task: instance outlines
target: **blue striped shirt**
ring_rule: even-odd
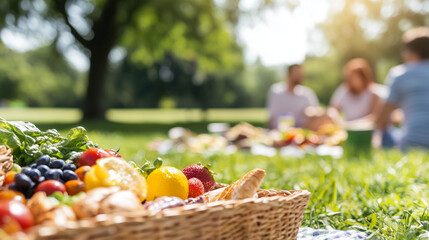
[[[413,63],[400,65],[393,68],[389,72],[387,81],[391,84],[390,89],[390,93],[386,101],[397,104],[404,112],[404,122],[403,129],[404,135],[401,144],[402,148],[405,149],[409,147],[420,147],[429,148],[429,60]]]

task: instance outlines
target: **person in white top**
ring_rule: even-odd
[[[301,127],[305,126],[306,122],[305,110],[307,107],[320,105],[318,99],[315,93],[310,88],[300,85],[304,77],[303,71],[301,65],[295,64],[288,67],[286,81],[273,84],[269,90],[267,102],[267,107],[269,114],[268,128],[277,128],[279,118],[283,116],[292,116],[294,119],[295,127]]]
[[[386,94],[383,85],[377,84],[374,83],[372,70],[367,61],[361,58],[356,58],[349,61],[345,66],[343,70],[344,78],[344,83],[337,88],[332,97],[330,103],[330,107],[332,107],[343,113],[346,121],[349,122],[353,121],[358,122],[364,121],[373,122],[381,106],[382,101]]]

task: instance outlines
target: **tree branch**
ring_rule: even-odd
[[[84,47],[89,48],[90,48],[90,41],[89,41],[82,36],[71,23],[67,14],[65,0],[55,0],[55,6],[56,8],[62,16],[66,24],[70,29],[72,34],[78,42],[82,44]]]

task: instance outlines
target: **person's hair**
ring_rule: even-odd
[[[409,30],[404,33],[402,40],[405,47],[406,48],[411,51],[417,53],[421,59],[429,59],[429,28],[427,27],[417,27]]]
[[[297,64],[291,64],[293,65],[289,65],[287,68],[287,74],[290,74],[294,68],[299,67],[301,67],[301,65]]]
[[[365,59],[361,58],[355,58],[351,60],[344,66],[343,72],[344,76],[347,76],[352,73],[356,73],[360,76],[363,81],[364,86],[367,87],[374,82],[374,78],[372,69],[369,64]]]

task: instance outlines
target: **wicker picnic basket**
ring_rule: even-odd
[[[36,240],[44,239],[49,240],[76,239],[81,240],[126,240],[130,239],[159,240],[224,240],[265,239],[269,240],[290,239],[296,239],[303,215],[309,201],[310,192],[303,190],[294,190],[290,191],[280,190],[261,190],[257,192],[259,198],[251,198],[243,200],[225,200],[209,203],[189,205],[182,207],[167,209],[151,216],[145,211],[111,215],[99,215],[94,218],[73,222],[62,228],[57,226],[47,225],[36,226],[27,234],[22,233],[15,235],[11,239]],[[13,165],[12,151],[4,146],[0,146],[0,186],[3,182],[5,173],[11,169]],[[217,184],[217,188],[227,186],[223,184]]]
[[[0,148],[0,186],[3,184],[5,176],[5,173],[12,169],[13,165],[13,162],[12,149],[7,149],[7,147],[3,145],[1,145]]]
[[[214,202],[205,204],[198,204],[164,210],[157,214],[150,216],[143,212],[130,213],[119,215],[98,215],[95,219],[82,220],[63,228],[48,226],[37,227],[29,234],[25,236],[17,236],[16,239],[28,239],[35,240],[44,239],[48,240],[75,239],[83,240],[90,239],[96,240],[131,239],[160,240],[187,240],[191,239],[206,240],[216,240],[267,239],[271,240],[288,239],[296,239],[301,222],[311,194],[305,190],[286,191],[264,190],[258,190],[258,199],[250,199],[235,201],[231,200]]]

